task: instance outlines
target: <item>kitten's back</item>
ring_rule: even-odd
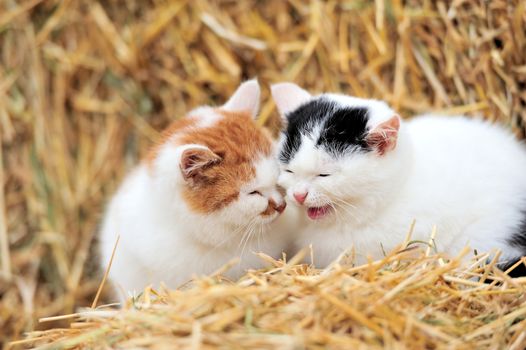
[[[470,166],[497,172],[506,170],[509,166],[516,167],[526,167],[526,147],[515,139],[511,133],[499,125],[480,120],[457,116],[423,115],[406,122],[406,127],[421,159],[425,163],[432,163],[437,167],[441,165],[448,165],[463,168]]]
[[[521,233],[520,223],[526,221],[526,148],[524,144],[517,141],[509,131],[498,125],[483,121],[460,117],[449,117],[433,115],[424,115],[407,122],[406,127],[414,145],[414,169],[412,177],[408,182],[413,189],[411,197],[421,199],[414,201],[423,207],[440,208],[440,217],[445,219],[444,223],[436,222],[442,228],[462,223],[466,226],[466,239],[457,242],[459,251],[465,243],[473,244],[483,251],[489,251],[494,248],[500,248],[512,255],[507,244]],[[526,250],[526,246],[515,245],[516,254]],[[428,213],[422,213],[417,217],[434,217],[432,210]],[[416,213],[422,210],[413,209]]]

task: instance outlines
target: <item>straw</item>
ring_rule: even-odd
[[[278,261],[262,256],[271,265],[266,269],[252,271],[235,283],[217,277],[204,277],[196,279],[182,289],[153,291],[148,286],[142,295],[121,309],[110,306],[103,306],[69,315],[40,319],[44,323],[61,319],[71,320],[71,327],[30,333],[25,341],[13,343],[12,346],[23,344],[43,348],[102,349],[109,346],[124,349],[140,347],[154,348],[173,347],[219,348],[232,346],[242,348],[352,348],[356,347],[414,349],[428,348],[469,349],[492,349],[496,343],[502,348],[526,346],[524,319],[526,315],[526,277],[515,280],[513,285],[506,283],[495,285],[476,280],[484,275],[491,278],[502,273],[493,265],[472,264],[465,257],[468,248],[454,259],[441,254],[430,254],[422,243],[415,251],[392,251],[383,259],[370,264],[357,266],[337,264],[321,271],[311,266]]]
[[[96,235],[105,205],[127,172],[139,162],[169,123],[200,104],[222,104],[243,80],[257,77],[263,88],[261,118],[257,121],[277,135],[281,124],[268,90],[269,84],[289,79],[314,93],[332,91],[387,100],[403,118],[430,111],[481,117],[509,126],[518,136],[524,136],[526,121],[526,2],[518,0],[432,2],[428,1],[238,1],[162,1],[146,2],[29,0],[21,1],[0,1],[0,137],[1,143],[0,204],[0,347],[12,340],[19,340],[27,331],[69,326],[64,320],[38,324],[40,318],[75,313],[78,307],[92,304],[103,276],[96,247]],[[520,300],[521,290],[500,274],[488,274],[492,293],[505,285],[506,293],[489,294],[498,305],[484,304],[492,318],[502,310],[499,301]],[[385,335],[386,345],[402,341],[418,330],[434,326],[419,320],[418,311],[399,326],[405,329]],[[352,330],[320,328],[324,331],[309,333],[306,342],[341,344]],[[326,317],[345,317],[325,298],[316,303],[329,313],[306,316],[295,325],[317,324]],[[188,344],[198,344],[208,340],[208,325],[184,324],[195,335]],[[292,331],[263,340],[275,344],[297,344],[297,334]],[[441,303],[447,312],[457,308],[470,311],[468,301]],[[459,278],[469,281],[468,275],[444,275],[443,287]],[[303,288],[299,272],[297,289],[290,287],[290,299]],[[368,333],[362,338],[352,336],[356,348],[370,338]],[[374,275],[383,262],[374,262],[368,273]],[[259,319],[259,309],[252,305],[252,319]],[[431,248],[427,267],[436,266]],[[109,302],[103,289],[98,302]],[[299,268],[288,264],[286,276]],[[227,336],[233,343],[245,334]],[[363,313],[360,305],[350,303],[349,307]],[[424,344],[424,338],[416,338],[415,346]],[[512,340],[520,347],[520,335]],[[406,299],[393,310],[405,307]],[[267,276],[258,276],[259,280],[267,282]],[[256,337],[252,344],[264,341]],[[439,300],[429,295],[429,302]]]

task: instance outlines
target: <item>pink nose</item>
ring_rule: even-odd
[[[303,192],[305,193],[294,193],[293,195],[296,200],[299,204],[303,204],[304,203],[306,198],[308,194],[308,192]]]

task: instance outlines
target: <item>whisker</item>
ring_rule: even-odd
[[[334,194],[330,196],[331,197],[325,195],[325,196],[330,198],[331,200],[329,204],[334,210],[337,214],[339,214],[337,209],[339,209],[343,210],[346,214],[352,217],[353,219],[358,220],[358,219],[355,214],[352,210],[357,208],[356,207],[356,206],[350,203],[339,196]],[[331,192],[324,186],[320,184],[318,185],[326,192]],[[337,219],[343,221],[342,215],[337,215]],[[322,196],[320,196],[313,198],[316,199]]]
[[[241,260],[243,258],[245,249],[252,236],[257,225],[256,220],[256,218],[253,218],[250,222],[250,226],[249,226],[245,235],[243,236],[246,237],[243,242],[243,240],[242,239],[243,245],[240,256]]]
[[[201,258],[202,259],[206,258],[220,248],[224,247],[226,245],[237,237],[238,237],[238,234],[246,229],[250,223],[250,222],[243,224],[238,227],[232,232],[227,234],[227,238],[223,240],[217,244],[211,249],[204,254]]]

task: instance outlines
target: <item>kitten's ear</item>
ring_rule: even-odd
[[[285,119],[286,114],[294,110],[304,103],[311,99],[311,94],[297,85],[289,82],[285,82],[271,85],[271,93],[279,112],[283,119]]]
[[[223,159],[206,147],[202,146],[196,146],[185,149],[182,153],[180,160],[180,167],[183,178],[193,184],[205,179],[203,174],[203,170],[220,162]]]
[[[400,127],[400,117],[397,115],[395,115],[386,121],[381,123],[371,130],[366,137],[366,141],[369,146],[375,150],[381,155],[383,155],[392,150],[396,147],[399,129]]]
[[[230,98],[221,108],[225,110],[232,111],[249,111],[251,115],[254,119],[257,115],[259,110],[260,98],[260,88],[257,79],[252,79],[241,84]]]

